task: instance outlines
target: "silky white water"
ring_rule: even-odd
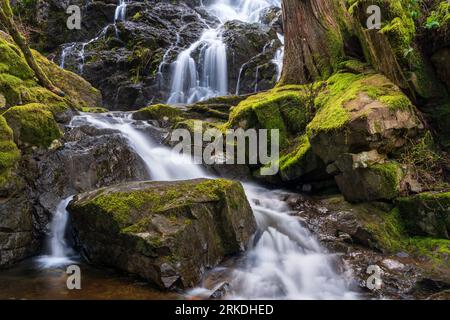
[[[68,220],[68,214],[66,208],[73,197],[72,196],[63,200],[59,203],[53,216],[50,228],[49,244],[50,254],[44,256],[38,257],[38,264],[44,268],[48,268],[62,266],[69,264],[73,262],[70,257],[73,253],[65,238],[66,229]]]
[[[348,282],[349,278],[335,270],[333,261],[335,257],[324,250],[311,233],[301,225],[297,218],[291,216],[286,203],[281,200],[283,193],[252,185],[244,185],[247,196],[251,204],[258,226],[256,242],[248,251],[244,259],[244,264],[233,271],[231,285],[232,290],[227,298],[246,299],[349,299],[358,297],[355,293],[348,289]],[[130,115],[116,113],[107,115],[91,114],[86,114],[73,118],[71,125],[75,126],[87,124],[102,129],[116,129],[126,138],[130,145],[145,162],[150,175],[155,180],[161,180],[168,181],[182,179],[205,178],[209,177],[200,166],[194,164],[190,161],[190,157],[182,157],[169,149],[158,145],[136,128],[136,122],[131,119]],[[207,298],[213,291],[202,288],[194,289],[190,294],[204,294]]]
[[[193,103],[218,96],[223,96],[229,94],[228,83],[228,74],[227,49],[222,37],[222,27],[225,22],[233,20],[238,20],[246,22],[259,22],[262,11],[272,6],[280,6],[280,0],[217,0],[213,4],[205,8],[219,19],[220,23],[216,28],[212,28],[205,23],[205,29],[200,39],[192,44],[180,53],[172,65],[172,77],[171,91],[167,103],[172,104],[176,104]],[[239,83],[236,91],[239,92]]]

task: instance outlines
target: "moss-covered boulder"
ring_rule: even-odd
[[[428,236],[450,239],[450,192],[436,193],[429,192],[410,197],[400,198],[397,201],[400,212],[405,222],[405,226],[409,234],[420,236]]]
[[[392,153],[398,152],[406,145],[409,140],[418,137],[422,132],[424,128],[410,100],[401,92],[399,88],[382,75],[374,73],[357,74],[344,72],[335,74],[326,82],[326,89],[319,93],[315,101],[317,111],[313,120],[308,124],[307,133],[312,150],[327,166],[327,172],[333,175],[341,191],[347,200],[354,201],[377,200],[392,200],[397,196],[400,190],[400,182],[402,178],[402,167],[391,161],[386,162]]]
[[[13,168],[17,166],[18,161],[20,157],[20,152],[13,140],[13,131],[8,125],[4,117],[0,115],[0,191],[9,181],[10,175]]]
[[[317,113],[307,128],[313,150],[328,164],[336,161],[338,156],[344,153],[356,153],[375,149],[384,154],[391,152],[405,144],[407,137],[414,137],[423,129],[423,125],[419,119],[411,102],[397,87],[384,76],[377,74],[362,74],[338,73],[330,78],[327,82],[327,89],[316,98]]]
[[[78,195],[69,206],[70,216],[76,237],[83,254],[93,263],[111,266],[140,276],[163,289],[184,288],[197,285],[205,269],[216,266],[226,255],[237,253],[244,249],[256,228],[256,223],[242,187],[239,183],[225,180],[201,180],[170,182],[140,182],[123,184]]]
[[[309,120],[308,99],[308,93],[305,86],[282,86],[250,97],[240,103],[231,111],[229,121],[226,126],[229,128],[242,128],[246,130],[250,128],[261,129],[278,129],[280,133],[280,145],[282,148],[288,146],[288,139],[294,137],[294,138],[304,130]]]
[[[403,176],[403,172],[399,164],[391,160],[390,162],[374,164],[366,167],[350,168],[344,168],[339,175],[335,177],[336,182],[340,190],[345,197],[347,201],[354,202],[381,200],[393,200],[399,195],[400,187],[400,182]],[[357,155],[347,155],[353,157]]]
[[[14,140],[17,145],[27,147],[27,146],[48,147],[56,139],[58,139],[63,135],[50,109],[44,105],[35,103],[13,107],[7,110],[3,115],[7,122],[14,132]]]
[[[65,92],[65,97],[60,97],[39,85],[32,71],[27,64],[20,50],[6,34],[0,31],[0,93],[5,97],[5,106],[8,107],[30,103],[39,103],[76,108],[101,106],[102,100],[100,92],[94,88],[85,80],[79,76],[73,73],[60,68],[55,64],[36,51],[33,52],[37,62],[54,84]]]

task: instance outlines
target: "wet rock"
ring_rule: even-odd
[[[256,228],[254,217],[242,187],[239,183],[225,180],[199,180],[168,182],[142,182],[126,183],[78,195],[69,206],[69,210],[75,236],[82,253],[93,263],[111,266],[141,276],[162,289],[187,288],[197,284],[206,269],[214,267],[227,255],[238,253],[244,249]]]
[[[118,134],[107,130],[101,130],[86,126],[70,130],[65,136],[64,145],[54,150],[44,151],[39,149],[31,155],[26,155],[23,160],[24,169],[27,173],[25,179],[30,189],[29,199],[33,199],[34,222],[33,226],[40,240],[48,233],[48,227],[55,209],[61,200],[75,194],[125,181],[144,180],[148,178],[145,165],[140,158],[128,145],[127,141]]]
[[[251,24],[238,21],[229,21],[224,26],[223,39],[227,46],[228,50],[229,82],[229,90],[238,94],[253,93],[253,92],[267,90],[275,86],[277,79],[277,74],[276,67],[272,60],[275,56],[275,52],[282,45],[277,36],[276,32],[269,27],[257,23]]]
[[[28,190],[23,182],[15,176],[17,183],[8,190],[3,189],[0,195],[0,268],[11,265],[23,259],[36,254],[39,247],[39,238],[37,238],[34,230],[33,211],[32,204],[28,197]]]
[[[422,255],[425,249],[414,249],[414,241],[407,241],[406,235],[402,233],[402,221],[392,206],[379,202],[352,204],[345,201],[342,196],[314,197],[301,197],[296,200],[292,195],[291,205],[298,213],[308,228],[315,233],[323,245],[338,253],[344,266],[351,269],[353,275],[358,281],[364,297],[369,298],[407,299],[416,298],[422,299],[443,292],[450,283],[450,278],[446,261],[436,265],[436,260],[430,260]],[[373,273],[374,268],[378,268],[381,278],[381,288],[372,291],[368,286],[369,278]],[[367,274],[369,266],[373,272]],[[409,242],[409,247],[404,245]],[[407,252],[402,250],[412,250]]]
[[[225,282],[220,284],[216,287],[213,293],[211,294],[210,299],[221,299],[225,297],[230,290],[230,284]]]

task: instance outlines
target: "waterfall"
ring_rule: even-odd
[[[227,49],[222,37],[222,28],[225,22],[232,20],[239,20],[247,22],[256,22],[260,20],[260,16],[263,10],[271,6],[280,6],[280,0],[239,0],[235,1],[225,0],[217,0],[211,5],[207,7],[207,10],[218,18],[221,23],[217,28],[213,29],[208,26],[204,31],[200,39],[181,52],[173,63],[172,68],[172,82],[171,91],[167,103],[174,104],[193,103],[217,96],[221,96],[229,94],[228,89],[228,76]],[[236,91],[239,92],[239,83]]]
[[[282,47],[277,50],[274,59],[271,61],[276,65],[277,69],[277,81],[279,81],[280,80],[283,68],[284,50],[284,46],[285,42],[284,40],[284,36],[278,33],[278,35],[277,33],[279,39],[283,45]]]
[[[58,205],[54,214],[50,227],[50,235],[48,239],[50,254],[38,258],[38,263],[44,268],[56,267],[72,263],[70,256],[73,252],[66,242],[65,235],[68,219],[68,213],[66,209],[69,203],[73,199],[73,195],[61,201]]]
[[[85,58],[85,50],[86,46],[96,41],[105,36],[108,29],[111,25],[114,26],[116,37],[119,37],[117,28],[116,23],[119,21],[125,21],[126,17],[126,9],[131,0],[120,0],[115,10],[113,24],[108,24],[93,38],[85,42],[79,43],[72,43],[68,45],[62,50],[61,55],[60,67],[65,69],[66,57],[73,55],[75,55],[78,65],[79,74],[82,75],[83,73]]]
[[[126,9],[128,2],[127,0],[119,0],[119,3],[115,11],[114,20],[114,22],[120,21],[124,21],[126,16]]]
[[[346,276],[336,272],[334,268],[334,256],[323,249],[311,233],[294,217],[290,216],[290,212],[286,204],[282,200],[282,194],[259,187],[246,184],[244,188],[253,210],[257,222],[258,228],[256,243],[246,254],[244,265],[233,271],[231,284],[232,290],[227,298],[265,299],[269,298],[288,299],[351,299],[357,297],[356,293],[349,290]],[[159,145],[154,142],[135,128],[136,124],[129,114],[112,113],[108,114],[84,114],[73,118],[71,126],[89,125],[99,128],[106,128],[118,130],[127,140],[129,144],[145,162],[150,174],[154,180],[161,180],[168,181],[182,179],[207,178],[209,177],[200,166],[193,164],[189,157],[183,157],[167,148]],[[190,294],[206,293],[207,298],[212,291],[202,288],[193,289]]]
[[[228,91],[227,56],[226,51],[226,47],[222,40],[219,30],[211,29],[207,29],[203,33],[200,39],[192,44],[189,48],[181,52],[173,65],[174,72],[173,72],[171,93],[168,102],[169,104],[188,103],[192,103],[216,96],[227,95]],[[201,77],[197,68],[197,64],[192,55],[198,48],[200,51],[199,57],[202,62],[203,60]]]

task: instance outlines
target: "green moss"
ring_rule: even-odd
[[[181,181],[175,185],[170,186],[164,185],[157,188],[151,188],[143,190],[125,192],[105,193],[103,188],[91,199],[89,199],[87,205],[89,210],[101,213],[112,214],[115,220],[118,224],[122,232],[138,233],[145,232],[150,223],[149,217],[139,218],[143,212],[149,211],[154,212],[161,212],[170,211],[171,216],[166,217],[171,221],[178,220],[177,209],[196,202],[206,202],[218,200],[223,197],[223,193],[230,187],[234,186],[236,183],[228,180],[220,179],[215,180],[205,180],[194,184],[192,181]],[[186,218],[184,216],[182,224],[189,224],[189,222],[185,222]]]
[[[308,131],[310,135],[323,131],[327,132],[341,129],[351,120],[351,113],[347,106],[348,103],[358,98],[360,94],[365,94],[373,100],[377,100],[386,105],[393,110],[408,108],[413,107],[408,98],[391,82],[385,77],[379,74],[367,74],[337,73],[328,79],[327,83],[327,89],[320,93],[315,100],[316,109],[318,110],[314,118],[308,126]]]
[[[6,97],[6,104],[8,107],[30,103],[57,104],[64,104],[71,107],[77,108],[85,106],[95,106],[101,104],[101,94],[86,81],[74,73],[62,69],[36,51],[32,50],[37,62],[54,84],[63,90],[66,94],[64,98],[58,96],[49,91],[38,84],[33,72],[29,67],[17,46],[14,44],[2,34],[0,34],[0,92]]]
[[[11,44],[5,40],[0,37],[0,73],[6,73],[21,79],[24,80],[29,79],[33,79],[34,75],[33,71],[29,68],[17,47]]]
[[[155,105],[152,105],[141,109],[133,114],[133,119],[146,120],[160,120],[169,121],[173,122],[182,121],[182,116],[183,112],[178,108],[163,104],[159,104]]]
[[[442,192],[438,193],[434,192],[426,192],[415,196],[399,198],[397,202],[400,212],[405,222],[405,226],[408,232],[412,235],[430,235],[436,237],[448,237],[448,231],[450,228],[450,192]]]
[[[16,145],[13,141],[13,131],[8,125],[4,117],[0,115],[0,188],[6,183],[9,177],[11,170],[16,166],[18,161],[20,157],[20,152]]]
[[[392,95],[387,95],[379,97],[379,101],[389,106],[390,109],[395,111],[396,110],[411,110],[412,106],[412,103],[407,96],[400,92],[397,93]]]
[[[303,168],[307,159],[306,155],[310,152],[312,152],[308,137],[305,134],[297,139],[294,150],[288,154],[281,157],[279,161],[279,167],[282,175],[290,175],[289,173],[292,171],[296,171],[300,168]]]
[[[416,255],[426,257],[432,261],[435,265],[442,266],[450,267],[450,240],[446,239],[420,238],[410,238],[406,244],[408,251],[412,252]]]
[[[450,3],[447,1],[440,1],[431,13],[427,16],[424,27],[428,29],[443,29],[448,28],[448,27],[450,23]]]
[[[13,129],[14,135],[14,139],[17,143],[34,146],[48,147],[54,140],[60,138],[62,134],[57,124],[51,111],[44,105],[34,103],[10,108],[3,114],[9,126]]]
[[[405,247],[405,234],[402,220],[400,216],[399,212],[397,208],[396,208],[389,212],[377,212],[377,218],[368,219],[366,216],[366,223],[365,227],[371,232],[380,247],[384,250],[388,252],[397,252],[403,250]]]
[[[311,134],[316,131],[329,131],[338,129],[345,125],[350,119],[350,113],[345,109],[344,104],[351,100],[356,98],[358,93],[364,89],[361,83],[362,76],[348,73],[339,73],[327,79],[327,91],[322,93],[315,99],[316,108],[318,111],[314,118],[308,126],[308,130]]]
[[[370,169],[377,173],[378,176],[382,177],[382,181],[386,185],[382,186],[386,190],[390,190],[393,194],[397,194],[400,180],[400,176],[402,171],[397,162],[392,161],[381,164],[371,165],[369,168]]]
[[[79,109],[81,112],[90,113],[104,113],[108,112],[108,109],[97,107],[82,107]]]
[[[307,94],[305,86],[287,86],[285,87],[278,87],[272,90],[251,96],[237,105],[231,112],[229,121],[225,127],[230,128],[241,127],[245,129],[253,128],[260,129],[279,129],[280,133],[280,146],[287,146],[287,138],[291,135],[295,135],[302,132],[306,126],[309,116],[307,108]]]

